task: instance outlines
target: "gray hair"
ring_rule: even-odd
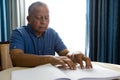
[[[34,11],[33,11],[35,7],[43,6],[47,6],[45,3],[41,2],[35,2],[31,4],[28,9],[28,15],[32,15]]]

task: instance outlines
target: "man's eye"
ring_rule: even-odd
[[[36,19],[40,20],[41,18],[40,17],[36,17]]]
[[[45,19],[49,19],[49,17],[45,17]]]
[[[38,20],[44,20],[42,19],[48,20],[50,18],[47,16],[43,16],[45,17],[34,17]]]

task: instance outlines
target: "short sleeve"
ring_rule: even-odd
[[[12,34],[10,40],[10,50],[13,49],[20,49],[24,51],[24,43],[23,38],[20,32],[16,29],[12,31]]]
[[[55,33],[55,51],[58,53],[63,50],[67,48],[64,43],[56,31]]]

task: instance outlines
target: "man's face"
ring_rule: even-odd
[[[45,6],[38,6],[40,7],[35,7],[33,11],[34,11],[33,14],[27,17],[28,21],[28,22],[32,27],[32,29],[35,29],[33,30],[39,33],[43,32],[48,28],[49,20],[49,12],[47,7]]]

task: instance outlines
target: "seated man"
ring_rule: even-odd
[[[18,66],[31,67],[48,63],[52,63],[50,64],[55,65],[59,64],[63,66],[64,68],[68,67],[71,69],[75,69],[76,62],[77,63],[79,63],[81,68],[84,68],[83,63],[84,60],[86,64],[85,68],[92,68],[92,65],[90,59],[84,56],[81,52],[77,52],[76,54],[71,54],[64,44],[59,36],[56,31],[51,28],[48,28],[49,20],[49,12],[48,8],[46,4],[41,2],[36,2],[32,4],[31,4],[28,11],[28,17],[27,15],[28,24],[27,26],[23,26],[14,30],[13,30],[10,42],[10,53],[12,58],[13,64],[14,66]],[[59,56],[55,56],[55,52],[57,52]]]

